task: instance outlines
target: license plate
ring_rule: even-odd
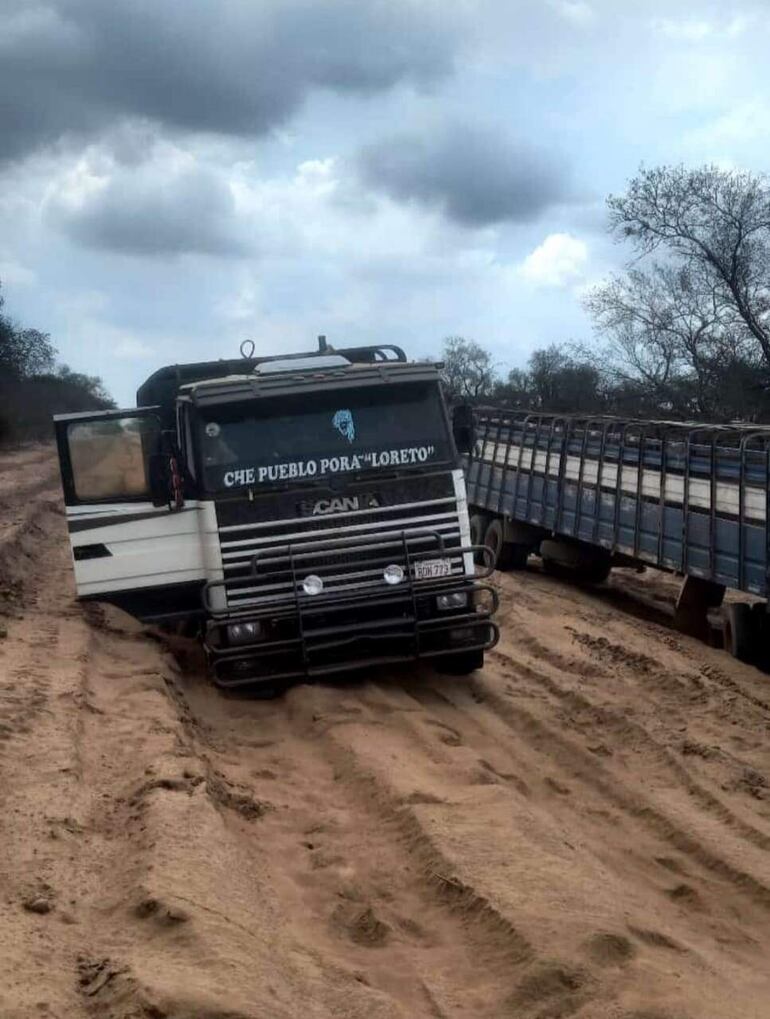
[[[444,558],[439,559],[416,561],[414,564],[414,576],[416,580],[437,578],[444,577],[451,575],[451,560]]]

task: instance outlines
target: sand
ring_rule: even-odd
[[[222,695],[207,682],[195,644],[154,634],[115,610],[76,604],[53,454],[44,448],[0,456],[0,634],[0,753],[0,1015],[5,1019],[209,1019],[511,1017],[518,1019],[764,1019],[770,1015],[770,678],[719,651],[675,633],[649,603],[667,606],[675,590],[668,579],[622,571],[596,592],[529,571],[498,576],[503,637],[483,671],[470,679],[443,677],[426,667],[378,671],[345,684],[301,685],[273,703]]]

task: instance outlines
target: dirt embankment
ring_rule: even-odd
[[[0,903],[0,1015],[7,1019],[215,1019],[509,1017],[520,1019],[765,1019],[770,1013],[770,753],[770,681],[759,673],[649,620],[618,610],[618,592],[586,593],[532,572],[500,577],[503,641],[474,680],[441,677],[426,669],[376,673],[359,683],[299,687],[272,704],[220,695],[205,682],[193,646],[179,646],[184,666],[142,628],[114,612],[76,605],[51,455],[42,450],[0,459],[0,598],[7,635],[0,643]]]

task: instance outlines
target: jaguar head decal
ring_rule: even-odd
[[[355,440],[355,428],[352,414],[350,410],[346,409],[340,409],[334,415],[332,421],[333,426],[351,443]]]

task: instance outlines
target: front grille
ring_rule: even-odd
[[[279,605],[295,601],[297,585],[310,573],[322,577],[325,595],[348,595],[389,589],[383,578],[383,568],[393,562],[407,568],[407,556],[449,558],[454,577],[465,573],[463,556],[457,550],[463,544],[455,494],[370,509],[349,511],[311,518],[298,517],[288,520],[257,520],[218,527],[228,612]]]

